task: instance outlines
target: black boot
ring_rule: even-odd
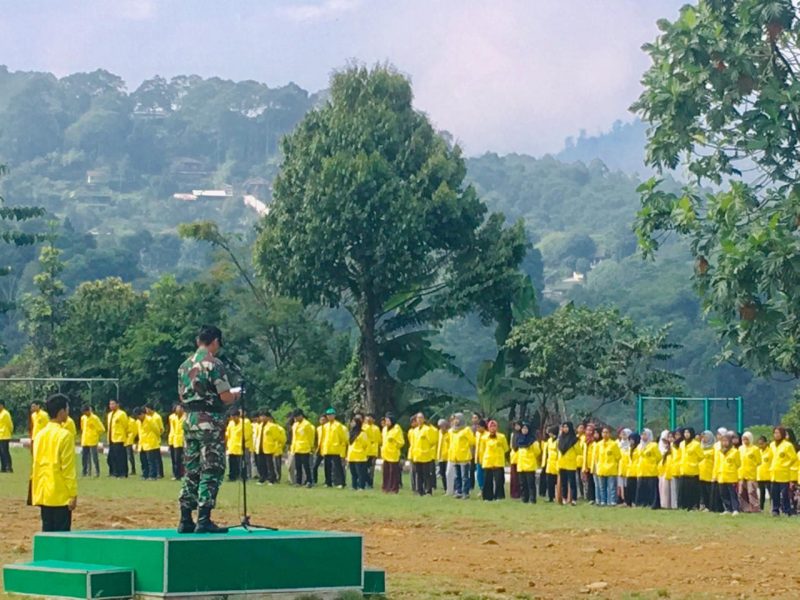
[[[179,525],[176,531],[181,534],[185,534],[194,533],[196,528],[195,523],[192,517],[192,510],[185,508],[181,508],[181,515]]]
[[[194,533],[213,533],[220,534],[228,532],[228,528],[217,526],[210,518],[211,508],[200,508],[198,514],[198,522]]]

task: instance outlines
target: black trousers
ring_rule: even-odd
[[[349,465],[351,476],[351,485],[354,490],[361,489],[361,490],[366,489],[368,476],[367,472],[368,466],[366,462],[350,462]]]
[[[559,472],[560,479],[561,497],[561,502],[567,502],[568,499],[573,502],[577,502],[577,471],[575,470],[560,469]],[[567,495],[571,492],[571,496]]]
[[[767,490],[770,486],[771,482],[767,481],[758,481],[759,499],[759,503],[760,509],[763,513],[765,507],[766,495]]]
[[[240,455],[228,455],[229,479],[230,481],[234,481],[238,480],[245,475],[245,474],[242,468],[243,464],[243,457]]]
[[[652,507],[656,498],[658,484],[658,477],[639,477],[637,483],[636,498],[635,502],[637,506],[644,507]]]
[[[268,454],[263,455],[263,464],[265,472],[266,480],[267,481],[274,484],[278,481],[278,477],[276,468],[277,464],[276,460],[274,455]]]
[[[325,455],[324,460],[325,484],[328,487],[345,485],[344,470],[341,457],[338,455]]]
[[[546,494],[549,502],[553,502],[556,497],[556,488],[558,477],[556,474],[545,473],[544,475],[546,490]]]
[[[699,508],[700,502],[700,485],[699,476],[683,476],[678,479],[678,508],[687,510],[691,510]]]
[[[0,472],[13,472],[11,455],[10,454],[10,440],[0,440]]]
[[[484,468],[484,484],[482,488],[482,499],[486,501],[491,501],[505,498],[505,470],[501,467],[495,468]]]
[[[184,447],[177,447],[169,446],[170,453],[171,465],[173,478],[180,479],[183,477],[184,471],[183,459],[184,451]]]
[[[127,455],[127,460],[130,466],[130,472],[132,475],[136,475],[136,465],[135,454],[134,450],[133,445],[128,445],[130,446],[125,446],[125,450]]]
[[[100,473],[98,450],[97,446],[82,446],[81,450],[82,466],[82,476],[91,476],[91,466],[94,465],[95,475],[99,477]]]
[[[109,444],[108,459],[109,474],[113,477],[128,477],[128,465],[126,452],[124,444],[121,442],[112,442]]]
[[[384,460],[382,467],[382,491],[386,493],[399,493],[401,474],[401,467],[399,462],[389,462]]]
[[[72,512],[67,506],[49,507],[51,506],[40,506],[41,511],[42,529],[43,532],[62,532],[71,530]]]
[[[314,484],[318,483],[319,468],[323,461],[323,456],[317,452],[314,457],[312,473],[313,477],[313,482]]]
[[[415,467],[414,473],[415,481],[415,489],[418,495],[431,495],[435,481],[435,461],[429,461],[427,462],[418,462],[414,463]]]
[[[625,504],[630,507],[634,505],[636,498],[638,483],[637,478],[631,477],[626,477],[625,496]]]
[[[441,480],[444,493],[447,493],[447,461],[438,461],[438,475]]]
[[[590,472],[587,473],[586,484],[586,497],[587,501],[592,502],[596,502],[596,496],[595,483],[593,474]]]
[[[711,500],[712,482],[706,481],[699,481],[699,489],[700,503],[703,508],[710,510],[711,508]]]
[[[534,471],[524,472],[518,472],[518,476],[520,481],[521,499],[523,503],[536,503],[537,496],[536,487],[536,475]]]
[[[297,453],[294,456],[295,480],[298,485],[305,483],[307,485],[311,485],[313,480],[312,479],[310,460],[310,454],[306,453],[303,454]]]
[[[371,489],[374,487],[374,477],[376,457],[372,456],[367,458],[367,487]]]
[[[282,474],[283,456],[282,454],[276,454],[268,457],[268,463],[270,462],[274,465],[275,479],[275,483],[280,482]]]
[[[259,452],[255,456],[255,461],[257,476],[259,483],[263,483],[268,480],[266,463],[269,456],[263,453]]]

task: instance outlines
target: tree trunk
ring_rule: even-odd
[[[363,374],[364,378],[365,402],[364,411],[378,416],[382,408],[381,404],[379,380],[379,359],[375,328],[375,313],[372,306],[373,303],[368,300],[363,307],[360,324]]]

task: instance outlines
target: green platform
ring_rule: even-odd
[[[42,561],[5,566],[4,571],[5,590],[12,590],[17,593],[39,595],[44,590],[52,590],[57,597],[84,599],[116,599],[129,598],[133,595],[134,585],[133,581],[134,575],[132,570],[104,565],[59,561]]]
[[[293,530],[273,531],[255,530],[248,532],[237,528],[223,535],[181,535],[171,530],[118,530],[36,534],[33,545],[34,563],[5,566],[5,591],[10,592],[76,598],[107,598],[120,596],[98,595],[97,586],[86,583],[83,589],[76,583],[68,587],[70,593],[62,593],[56,564],[77,580],[77,572],[91,566],[100,572],[133,574],[133,588],[136,595],[167,597],[286,593],[331,593],[339,591],[361,591],[367,594],[378,594],[386,591],[383,572],[363,567],[363,537],[359,534]],[[24,576],[25,570],[40,569],[40,578],[33,580]]]

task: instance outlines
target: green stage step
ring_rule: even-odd
[[[292,592],[312,594],[316,592],[360,591],[364,589],[363,540],[361,534],[286,530],[277,531],[255,530],[250,532],[237,528],[227,534],[211,535],[195,534],[181,535],[172,530],[132,530],[80,531],[65,533],[39,533],[34,536],[33,553],[35,561],[93,561],[101,557],[104,562],[131,568],[134,572],[134,590],[136,594],[161,597],[190,595],[201,596]]]
[[[5,592],[40,596],[73,598],[90,600],[95,599],[114,599],[131,598],[133,594],[133,582],[134,574],[132,569],[123,567],[54,560],[44,560],[25,563],[4,565],[3,571]]]
[[[364,568],[364,579],[363,592],[364,596],[382,595],[386,593],[386,586],[385,571],[383,570],[371,568]]]

